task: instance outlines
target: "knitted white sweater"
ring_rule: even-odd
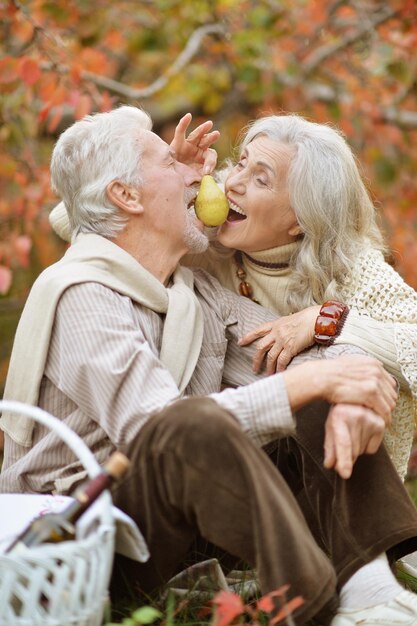
[[[393,421],[392,426],[385,436],[385,444],[401,477],[405,477],[414,434],[417,412],[417,293],[407,284],[391,266],[384,262],[383,255],[378,251],[372,249],[360,256],[355,265],[350,282],[346,284],[343,293],[343,299],[359,312],[359,316],[348,316],[348,320],[337,342],[353,343],[360,346],[387,364],[385,354],[394,350],[400,371],[393,371],[399,380],[401,387],[398,403],[393,413]],[[378,331],[379,326],[374,321],[383,322],[385,327],[383,332]]]
[[[385,262],[381,253],[372,248],[357,259],[351,278],[343,290],[343,300],[352,307],[343,330],[336,342],[357,345],[383,362],[385,366],[399,381],[401,389],[391,428],[385,434],[385,444],[400,476],[405,477],[412,443],[417,412],[417,293]],[[288,287],[290,270],[265,268],[252,263],[243,255],[243,265],[246,272],[246,280],[252,285],[254,298],[264,305],[282,315],[289,314],[285,304],[285,293]],[[237,291],[239,281],[236,276],[236,267],[232,258],[226,252],[223,256],[211,248],[206,254],[186,258],[186,264],[202,266],[215,276],[223,285]],[[289,245],[251,254],[256,260],[269,263],[286,262],[295,251],[297,244]]]

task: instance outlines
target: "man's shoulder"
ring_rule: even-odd
[[[108,310],[117,309],[119,312],[127,310],[131,312],[133,305],[132,299],[127,296],[120,293],[109,286],[97,281],[89,280],[70,283],[61,293],[58,305],[60,310],[70,307],[74,309]]]
[[[226,301],[233,302],[237,305],[241,302],[252,302],[246,298],[245,298],[226,287],[221,284],[218,279],[207,271],[201,268],[188,268],[194,273],[194,286],[195,290],[204,293],[208,293],[212,299],[217,299],[219,298]]]

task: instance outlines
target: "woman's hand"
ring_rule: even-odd
[[[295,356],[314,343],[314,332],[315,322],[320,310],[320,305],[315,305],[288,316],[282,317],[272,322],[264,323],[240,339],[239,345],[245,346],[259,339],[256,349],[256,353],[253,359],[253,372],[258,372],[266,355],[266,372],[270,374],[283,371],[291,360]]]
[[[174,137],[170,145],[175,153],[177,160],[195,169],[202,175],[210,174],[215,168],[217,161],[217,154],[215,150],[209,147],[220,137],[220,131],[211,131],[213,125],[213,121],[207,121],[200,125],[186,137],[186,132],[191,122],[192,118],[191,113],[187,113],[180,120],[175,130]]]

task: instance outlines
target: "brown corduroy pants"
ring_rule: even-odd
[[[333,599],[338,579],[341,584],[359,567],[384,551],[397,549],[395,557],[417,548],[417,514],[384,450],[371,457],[362,457],[355,466],[354,474],[349,481],[340,480],[334,472],[322,469],[323,426],[329,407],[323,402],[297,414],[297,437],[281,440],[274,455],[276,467],[264,452],[256,447],[231,415],[208,398],[193,398],[177,402],[149,420],[134,443],[124,450],[133,462],[128,475],[113,491],[113,502],[134,519],[144,534],[152,557],[143,565],[124,557],[116,557],[115,578],[122,571],[129,584],[145,592],[163,584],[177,571],[194,539],[199,536],[256,567],[264,594],[289,583],[288,597],[301,595],[305,602],[293,615],[296,625],[302,625]],[[394,502],[386,498],[387,493],[395,496]]]

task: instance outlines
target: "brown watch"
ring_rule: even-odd
[[[326,302],[321,306],[320,311],[315,323],[314,336],[315,342],[327,346],[332,345],[337,336],[339,335],[342,329],[349,311],[348,305],[335,301],[331,300]]]

